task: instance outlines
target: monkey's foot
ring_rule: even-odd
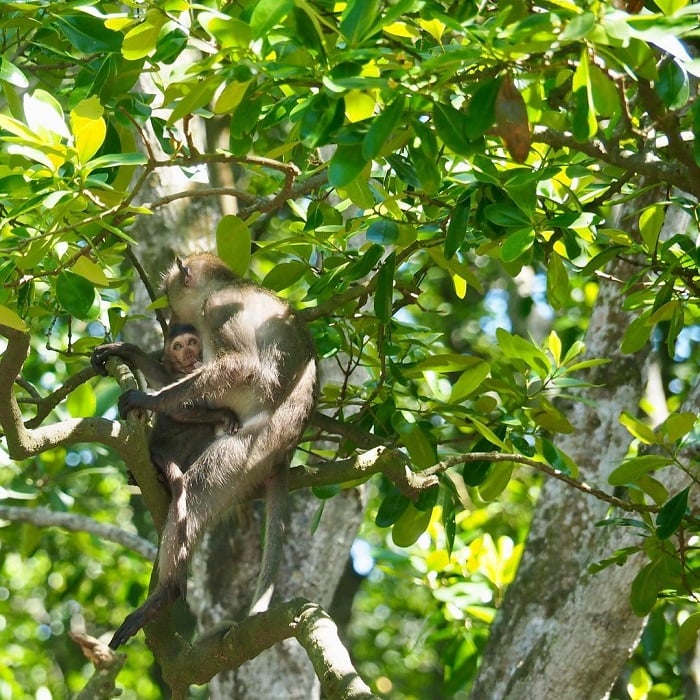
[[[116,631],[109,644],[110,648],[115,650],[138,632],[146,623],[143,606],[127,616],[122,624]]]
[[[109,644],[112,649],[116,649],[137,633],[143,627],[150,622],[164,609],[174,602],[180,595],[179,585],[169,585],[157,589],[151,594],[143,605],[127,616],[122,624],[116,631]]]

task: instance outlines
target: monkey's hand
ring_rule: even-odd
[[[91,359],[91,364],[99,376],[107,376],[107,372],[105,366],[106,361],[113,356],[117,356],[127,360],[131,357],[134,352],[138,352],[138,347],[128,343],[118,342],[101,345],[94,349]]]
[[[240,422],[237,415],[234,412],[227,409],[220,409],[221,417],[221,427],[224,432],[228,434],[233,435],[237,433],[241,426]]]
[[[120,395],[118,402],[119,417],[125,419],[132,410],[141,409],[153,409],[153,397],[146,393],[138,390],[130,390]]]

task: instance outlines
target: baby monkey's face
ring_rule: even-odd
[[[166,347],[164,362],[166,368],[170,373],[188,374],[201,366],[202,354],[202,350],[200,340],[197,334],[187,333],[176,336],[169,340]]]

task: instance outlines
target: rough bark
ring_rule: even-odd
[[[629,601],[630,583],[646,560],[640,556],[631,557],[623,567],[610,567],[592,576],[587,570],[590,564],[612,554],[616,549],[640,543],[632,529],[595,527],[609,512],[609,504],[580,494],[563,484],[550,479],[543,487],[516,579],[508,590],[492,631],[471,696],[480,700],[569,697],[606,698],[640,636],[645,621],[633,614]],[[623,409],[635,413],[647,383],[647,349],[635,355],[622,355],[619,344],[632,317],[621,310],[621,295],[617,285],[609,281],[603,282],[585,339],[589,356],[611,358],[610,364],[594,369],[587,379],[596,386],[585,394],[591,403],[574,403],[567,414],[576,431],[557,444],[578,463],[583,480],[610,491],[606,481],[611,471],[624,459],[631,437],[618,420]],[[683,480],[680,472],[668,472],[666,484],[673,494]],[[619,263],[612,271],[612,277],[627,280],[626,263]]]

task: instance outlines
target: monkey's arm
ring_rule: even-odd
[[[187,403],[166,414],[176,423],[193,424],[212,424],[221,426],[225,433],[234,434],[239,429],[241,425],[237,415],[231,410],[224,408],[216,408],[210,407],[205,404],[191,403]]]
[[[130,391],[122,395],[119,400],[120,415],[124,417],[132,410],[139,408],[170,415],[177,414],[186,404],[211,405],[216,408],[227,407],[238,413],[239,417],[245,419],[245,414],[260,411],[262,402],[274,393],[278,383],[278,376],[274,369],[264,371],[256,353],[228,353],[211,361],[184,377],[153,393]],[[249,405],[251,401],[256,405]]]
[[[105,363],[112,356],[120,357],[134,370],[140,371],[144,376],[149,386],[155,389],[159,389],[171,383],[172,379],[160,362],[137,346],[130,343],[118,342],[98,346],[93,352],[90,363],[99,375],[106,376]]]

